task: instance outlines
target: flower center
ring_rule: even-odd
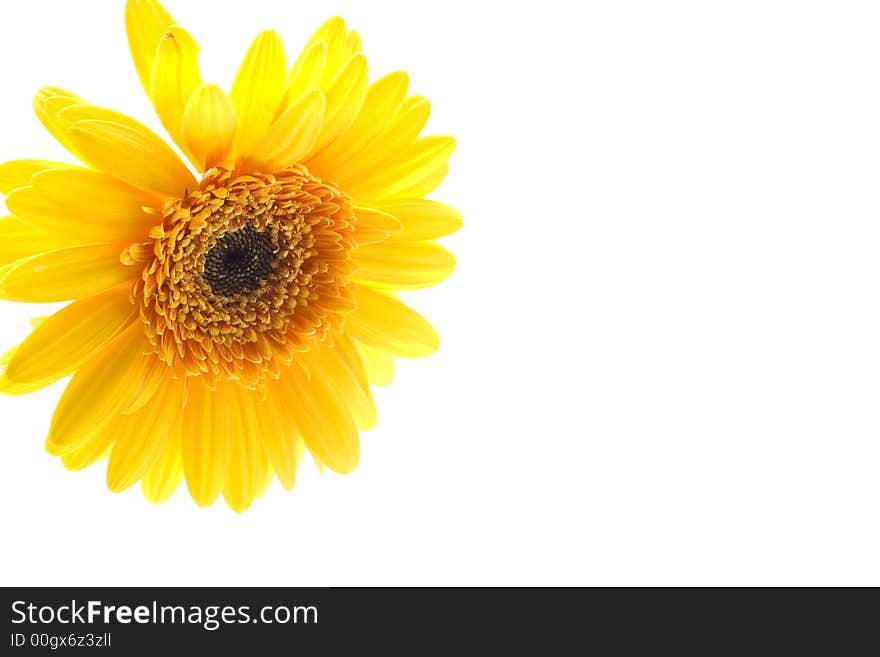
[[[209,384],[218,379],[236,380],[248,388],[256,388],[265,376],[277,376],[281,364],[289,364],[297,354],[341,331],[344,315],[354,309],[356,286],[352,283],[355,217],[348,198],[333,186],[312,176],[302,164],[274,173],[236,176],[227,169],[212,169],[205,174],[198,189],[164,207],[162,225],[153,230],[154,242],[129,248],[130,259],[144,264],[142,274],[133,291],[147,336],[159,358],[183,376],[206,376]]]
[[[208,284],[215,295],[229,297],[239,294],[247,295],[259,287],[271,270],[275,248],[267,232],[258,232],[250,223],[237,230],[225,233],[207,252],[202,277]]]

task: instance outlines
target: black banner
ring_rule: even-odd
[[[874,591],[722,589],[563,589],[357,588],[7,588],[2,590],[4,634],[0,654],[103,654],[136,655],[157,650],[174,656],[188,650],[220,650],[222,654],[291,654],[306,648],[326,654],[357,647],[402,654],[436,654],[439,649],[454,654],[493,654],[501,647],[516,648],[516,654],[577,654],[598,643],[623,654],[643,648],[737,648],[762,653],[766,650],[786,650],[805,638],[812,648],[827,647],[837,653],[873,626],[876,608]],[[846,622],[845,632],[835,631],[835,620]]]

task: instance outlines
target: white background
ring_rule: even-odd
[[[459,255],[459,270],[442,286],[406,297],[438,326],[444,347],[429,360],[402,362],[393,386],[377,390],[380,425],[363,436],[363,460],[355,475],[321,477],[306,463],[293,494],[276,486],[241,517],[219,503],[207,511],[196,508],[183,489],[162,507],[146,504],[136,487],[118,496],[105,491],[103,465],[73,474],[43,451],[43,437],[62,384],[25,398],[0,398],[0,492],[3,534],[0,579],[6,585],[514,585],[839,585],[880,584],[880,256],[880,38],[880,10],[871,2],[474,2],[462,3],[169,0],[167,9],[201,41],[204,77],[228,86],[243,50],[260,28],[277,28],[294,53],[322,19],[339,12],[362,32],[373,75],[404,67],[411,73],[413,92],[429,95],[435,108],[428,131],[458,136],[451,176],[434,196],[462,208],[466,228],[445,243]],[[122,3],[38,1],[5,5],[1,52],[0,159],[64,156],[30,113],[30,95],[42,84],[57,84],[158,126],[137,81],[124,38]],[[0,344],[13,345],[42,308],[0,302]]]

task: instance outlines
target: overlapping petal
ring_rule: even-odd
[[[231,508],[239,513],[245,511],[257,496],[269,470],[270,466],[266,455],[262,448],[256,396],[242,387],[230,388],[230,427],[229,444],[222,492],[224,499]]]
[[[303,456],[305,445],[296,428],[296,419],[286,406],[285,395],[287,388],[275,380],[267,382],[267,395],[259,410],[258,418],[260,437],[264,451],[280,483],[289,491],[294,487],[298,468]]]
[[[91,296],[131,280],[135,272],[120,261],[121,245],[107,244],[98,244],[66,248],[40,254],[10,263],[0,269],[0,299],[33,302],[49,302],[64,301]]]
[[[420,289],[436,285],[452,273],[456,263],[455,258],[451,252],[436,243],[427,241],[411,242],[393,242],[389,240],[381,243],[368,245],[359,249],[356,258],[359,268],[357,275],[363,281],[383,287],[401,289]]]
[[[356,156],[377,139],[390,123],[399,110],[407,91],[409,80],[406,72],[396,72],[385,76],[368,87],[363,103],[352,124],[336,138],[328,141],[323,150],[309,157],[307,164],[316,170],[335,171]]]
[[[19,187],[27,186],[34,174],[51,169],[66,168],[71,165],[58,162],[34,159],[19,159],[0,164],[0,193],[7,195],[11,191]]]
[[[324,123],[326,103],[324,95],[319,89],[313,89],[284,111],[270,126],[264,135],[251,150],[247,160],[248,168],[261,171],[276,171],[297,163],[313,150]]]
[[[172,436],[172,432],[180,420],[183,407],[183,384],[179,381],[166,376],[156,391],[153,402],[135,413],[121,416],[115,421],[102,427],[101,432],[112,433],[112,445],[106,477],[110,491],[119,492],[133,485],[142,478],[166,448]],[[103,440],[103,436],[98,436],[93,439]]]
[[[398,241],[410,241],[433,240],[454,233],[462,227],[463,223],[462,215],[454,208],[441,202],[420,198],[393,198],[376,202],[374,209],[395,217],[400,223],[400,230],[394,231],[389,234],[390,239]]]
[[[248,157],[252,147],[262,138],[277,114],[286,93],[287,72],[284,48],[280,38],[274,31],[264,31],[256,38],[247,51],[230,90],[230,97],[238,118],[238,126],[232,148],[233,158]]]
[[[183,478],[183,470],[181,458],[181,440],[182,422],[178,421],[172,428],[164,450],[148,470],[141,480],[142,491],[145,498],[151,503],[158,504],[167,500],[178,488]]]
[[[151,95],[152,85],[152,75],[157,52],[157,46],[160,41],[175,22],[161,4],[156,0],[127,0],[125,12],[125,24],[132,58],[139,78],[147,94]]]
[[[190,150],[183,134],[183,120],[186,107],[193,93],[202,83],[198,63],[199,48],[197,42],[182,28],[173,25],[163,36],[158,45],[151,76],[151,98],[159,118],[171,137],[197,168],[201,163]]]
[[[79,244],[83,241],[81,237],[72,234],[62,235],[37,228],[14,216],[0,217],[0,266],[41,253]]]
[[[237,128],[237,119],[235,109],[227,94],[218,86],[213,84],[202,84],[194,90],[186,104],[182,118],[182,136],[187,150],[192,156],[198,169],[202,171],[225,163],[231,151]]]
[[[187,397],[182,419],[181,450],[182,466],[187,486],[192,497],[199,506],[209,506],[217,499],[223,487],[232,431],[231,425],[233,421],[231,417],[232,402],[229,384],[210,390],[200,377],[192,377],[188,382]]]
[[[134,319],[135,309],[129,297],[129,290],[124,285],[73,303],[46,319],[20,344],[4,370],[3,378],[16,383],[39,383],[46,385],[71,373],[123,330]]]
[[[145,128],[139,129],[116,122],[101,120],[82,120],[73,124],[68,131],[68,136],[82,159],[90,165],[99,170],[111,172],[121,180],[160,196],[168,198],[179,198],[198,186],[196,180],[170,147],[154,133]]]
[[[149,347],[141,327],[135,323],[131,325],[79,369],[68,384],[55,410],[47,439],[47,448],[52,453],[58,455],[66,454],[81,446],[98,428],[115,419],[125,404],[136,392],[141,384],[137,376],[142,369],[144,361],[154,357],[148,353]],[[99,457],[103,450],[92,451]]]
[[[401,302],[381,292],[364,287],[359,291],[359,308],[347,318],[346,329],[351,336],[368,346],[402,357],[424,357],[434,352],[439,346],[439,337],[429,322],[419,314]]]

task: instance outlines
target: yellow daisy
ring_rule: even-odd
[[[290,490],[306,448],[318,464],[341,474],[356,469],[360,452],[358,430],[373,427],[377,416],[369,385],[388,384],[394,373],[393,357],[423,357],[438,348],[438,335],[424,318],[399,300],[395,292],[434,285],[453,272],[455,260],[436,240],[460,228],[462,218],[452,207],[424,198],[443,181],[455,140],[444,136],[419,137],[430,114],[427,99],[408,94],[408,75],[397,71],[369,84],[360,37],[339,18],[330,19],[316,31],[290,68],[277,33],[261,32],[247,51],[229,92],[200,79],[197,42],[154,0],[128,0],[126,29],[136,71],[161,121],[188,164],[156,134],[132,118],[51,86],[38,91],[33,106],[46,129],[84,165],[38,160],[16,160],[0,165],[0,186],[10,215],[0,220],[0,299],[28,302],[74,301],[55,314],[35,323],[35,330],[1,359],[0,393],[27,394],[72,374],[52,418],[46,448],[74,470],[108,457],[107,484],[115,492],[139,482],[150,502],[167,500],[183,479],[197,505],[211,505],[221,493],[230,507],[242,512],[268,487],[273,475]]]

